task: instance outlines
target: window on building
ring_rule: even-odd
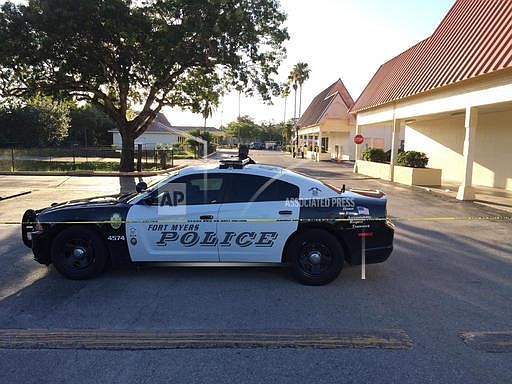
[[[328,149],[328,137],[322,137],[321,143],[322,151],[326,151],[327,153]]]
[[[369,148],[373,148],[384,149],[384,145],[385,143],[383,138],[381,138],[367,137],[365,141],[366,143],[366,147]]]

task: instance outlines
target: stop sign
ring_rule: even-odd
[[[357,144],[362,144],[364,141],[364,137],[362,136],[364,135],[358,134],[354,136],[354,142]]]

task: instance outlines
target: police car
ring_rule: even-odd
[[[392,223],[386,218],[386,196],[380,191],[339,189],[307,176],[275,166],[249,164],[249,160],[227,159],[217,164],[208,164],[181,169],[149,187],[143,182],[138,184],[136,193],[79,200],[56,204],[44,209],[26,211],[22,220],[22,237],[25,244],[32,249],[36,261],[46,265],[53,264],[60,273],[71,279],[87,279],[104,271],[107,266],[117,267],[129,264],[154,263],[204,263],[220,265],[245,263],[286,264],[301,283],[313,285],[327,284],[338,276],[345,262],[352,264],[361,264],[364,245],[365,263],[377,263],[385,261],[392,251],[394,231]]]

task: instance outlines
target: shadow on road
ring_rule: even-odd
[[[277,318],[289,318],[289,311],[304,310],[304,302],[310,303],[307,316],[314,317],[323,314],[325,319],[335,316],[350,316],[343,310],[350,302],[350,314],[362,313],[368,319],[390,316],[387,325],[392,325],[398,315],[404,328],[412,318],[436,317],[452,327],[466,317],[471,320],[477,319],[489,322],[489,328],[505,321],[511,314],[506,309],[511,287],[511,261],[512,247],[506,244],[497,244],[452,232],[449,227],[433,228],[401,222],[397,229],[397,238],[395,250],[388,261],[383,264],[368,266],[366,281],[360,280],[360,266],[346,267],[336,281],[324,287],[304,287],[292,280],[284,269],[276,268],[131,268],[109,271],[94,280],[77,282],[64,279],[53,268],[42,277],[0,301],[0,327],[77,327],[106,326],[115,318],[114,327],[150,326],[155,327],[199,322],[220,321],[215,319],[246,320],[261,313],[277,313]],[[2,263],[14,264],[21,255],[25,263],[22,268],[8,274],[0,273],[0,289],[12,284],[21,284],[37,267],[27,253],[13,252],[14,245],[2,253]],[[240,319],[231,318],[237,311],[246,315]],[[489,321],[489,313],[493,313],[493,320]]]

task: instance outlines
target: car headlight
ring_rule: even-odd
[[[40,223],[36,217],[36,219],[33,229],[34,227],[34,231],[44,231],[44,227],[43,224]]]

